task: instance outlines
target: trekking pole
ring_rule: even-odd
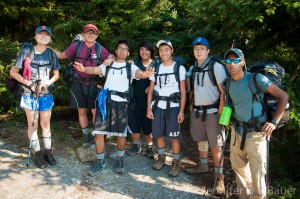
[[[267,154],[265,155],[267,155],[266,159],[267,157],[266,168],[266,198],[268,199],[268,196],[269,182],[270,184],[269,179],[269,148],[270,136],[266,136]]]
[[[222,162],[223,156],[224,158],[224,154],[227,138],[230,130],[230,126],[227,130],[227,127],[224,128],[226,129],[225,132],[226,132],[225,136],[224,145],[222,151],[222,152],[219,163],[218,167],[219,169]],[[217,177],[217,175],[215,175],[214,183],[213,188],[214,191],[215,189]]]
[[[38,90],[40,82],[40,80],[38,80],[36,81],[35,96],[35,100],[36,98],[35,102],[34,113],[32,123],[32,128],[31,130],[30,141],[28,155],[27,168],[28,170],[30,163],[30,154],[32,146],[32,136],[34,131],[35,121],[36,112],[39,98]]]

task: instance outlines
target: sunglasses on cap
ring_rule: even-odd
[[[241,62],[243,60],[240,58],[235,58],[233,59],[225,59],[225,63],[227,64],[231,64],[233,62],[235,64],[237,64]]]

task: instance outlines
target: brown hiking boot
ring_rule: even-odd
[[[164,156],[166,155],[162,155],[158,154],[158,157],[155,161],[153,165],[153,169],[155,170],[159,170],[164,166],[166,157]]]
[[[173,159],[171,167],[168,174],[169,174],[170,177],[174,177],[178,176],[179,172],[179,168],[180,170],[179,165],[179,160],[177,160]]]
[[[56,165],[56,160],[54,158],[52,151],[52,149],[45,149],[45,156],[44,156],[46,161],[51,165],[54,166],[52,165]]]
[[[214,194],[217,195],[224,195],[225,193],[224,179],[224,175],[217,175],[216,183],[214,189]]]
[[[198,167],[190,168],[185,170],[187,174],[193,175],[196,174],[203,174],[208,172],[208,164],[204,164],[200,162],[199,162],[197,166]]]
[[[47,163],[44,158],[44,151],[40,150],[40,151],[35,152],[35,157],[34,161],[37,167],[41,169],[43,169],[47,167]]]

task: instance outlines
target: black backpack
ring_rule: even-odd
[[[26,88],[19,82],[12,77],[10,75],[6,82],[6,88],[12,92],[16,97],[22,94]],[[28,42],[24,42],[21,46],[21,49],[27,49],[27,56],[32,62],[34,55],[34,46],[32,43]],[[49,55],[49,59],[51,67],[52,67],[53,63],[54,63],[55,53],[52,49],[48,49]],[[23,68],[19,70],[19,74],[22,76],[23,76]],[[48,88],[52,93],[53,89],[53,85],[52,85]],[[24,68],[24,60],[22,64]],[[43,66],[45,65],[41,65],[39,66]],[[30,91],[29,89],[28,92]]]
[[[125,68],[127,73],[128,85],[129,90],[127,92],[123,92],[111,91],[111,94],[117,95],[123,98],[126,98],[128,101],[129,103],[133,98],[133,89],[131,85],[131,80],[132,76],[131,71],[131,64],[128,62],[126,62],[126,66],[119,68],[112,67],[112,66],[114,62],[111,62],[110,66],[106,68],[105,77],[106,80],[108,74],[110,70],[123,70]]]
[[[72,78],[74,74],[73,69],[73,62],[77,59],[81,49],[84,42],[83,38],[81,34],[77,34],[73,40],[72,43],[76,43],[76,50],[74,56],[70,57],[68,61],[69,61],[66,67],[66,69],[63,78],[65,82],[70,83],[71,80],[72,82]],[[97,58],[97,65],[99,64],[101,56],[101,45],[97,42],[95,42],[96,48]]]
[[[194,89],[194,85],[196,81],[197,85],[199,85],[200,84],[200,80],[198,76],[196,79],[196,72],[205,74],[202,77],[201,84],[203,87],[203,82],[206,71],[211,81],[214,86],[217,86],[217,83],[216,78],[214,72],[214,67],[215,63],[218,63],[222,65],[225,70],[227,78],[228,76],[229,78],[230,74],[227,69],[225,63],[224,65],[223,57],[217,56],[212,56],[211,55],[210,60],[204,67],[201,68],[196,66],[198,65],[197,60],[195,63],[192,71],[191,80],[191,88]]]
[[[278,101],[275,97],[266,92],[264,94],[264,100],[261,99],[259,94],[258,93],[260,92],[258,88],[256,77],[257,77],[257,73],[259,73],[267,77],[269,80],[280,88],[283,89],[282,80],[284,76],[285,72],[284,68],[282,68],[279,64],[270,62],[257,62],[250,66],[249,68],[249,72],[254,74],[252,76],[250,79],[250,88],[255,96],[262,104],[264,110],[267,115],[267,117],[268,121],[272,120]],[[277,129],[281,127],[289,121],[290,117],[290,112],[289,114],[290,107],[289,103],[288,103],[283,115],[277,126]]]

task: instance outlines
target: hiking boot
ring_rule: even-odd
[[[178,176],[179,172],[179,168],[180,170],[179,165],[179,160],[177,160],[173,159],[171,167],[168,174],[169,174],[170,177],[174,177]]]
[[[156,159],[153,165],[153,169],[155,170],[159,170],[164,166],[166,157],[165,155],[158,154],[158,156],[157,161]]]
[[[141,149],[140,154],[141,154],[145,155],[146,153],[146,147],[143,143],[141,146]]]
[[[147,145],[146,148],[146,156],[149,158],[153,159],[154,157],[154,146],[152,145]]]
[[[92,145],[93,135],[90,133],[86,134],[83,134],[84,138],[83,145],[84,148],[87,148],[91,146]]]
[[[113,168],[114,172],[116,172],[118,174],[123,174],[124,172],[123,155],[122,157],[118,156],[116,158],[115,164]]]
[[[35,152],[35,157],[34,161],[37,167],[41,169],[43,169],[47,167],[47,162],[46,162],[44,157],[44,153],[41,149],[40,151]]]
[[[88,175],[92,177],[98,176],[100,174],[100,170],[101,172],[105,167],[106,166],[105,161],[104,159],[97,159],[97,161],[93,168],[88,172]]]
[[[127,151],[127,153],[129,156],[133,156],[141,152],[141,144],[133,144],[133,145],[130,150]]]
[[[208,164],[204,164],[201,162],[199,162],[197,166],[198,167],[190,168],[185,170],[187,174],[193,175],[196,174],[203,174],[208,172]]]
[[[224,179],[224,175],[217,175],[216,183],[215,186],[214,190],[214,194],[220,196],[220,195],[224,195],[225,193]]]
[[[54,158],[52,151],[52,149],[45,149],[45,153],[44,157],[46,161],[47,162],[52,166],[56,165],[57,162],[56,161]]]

